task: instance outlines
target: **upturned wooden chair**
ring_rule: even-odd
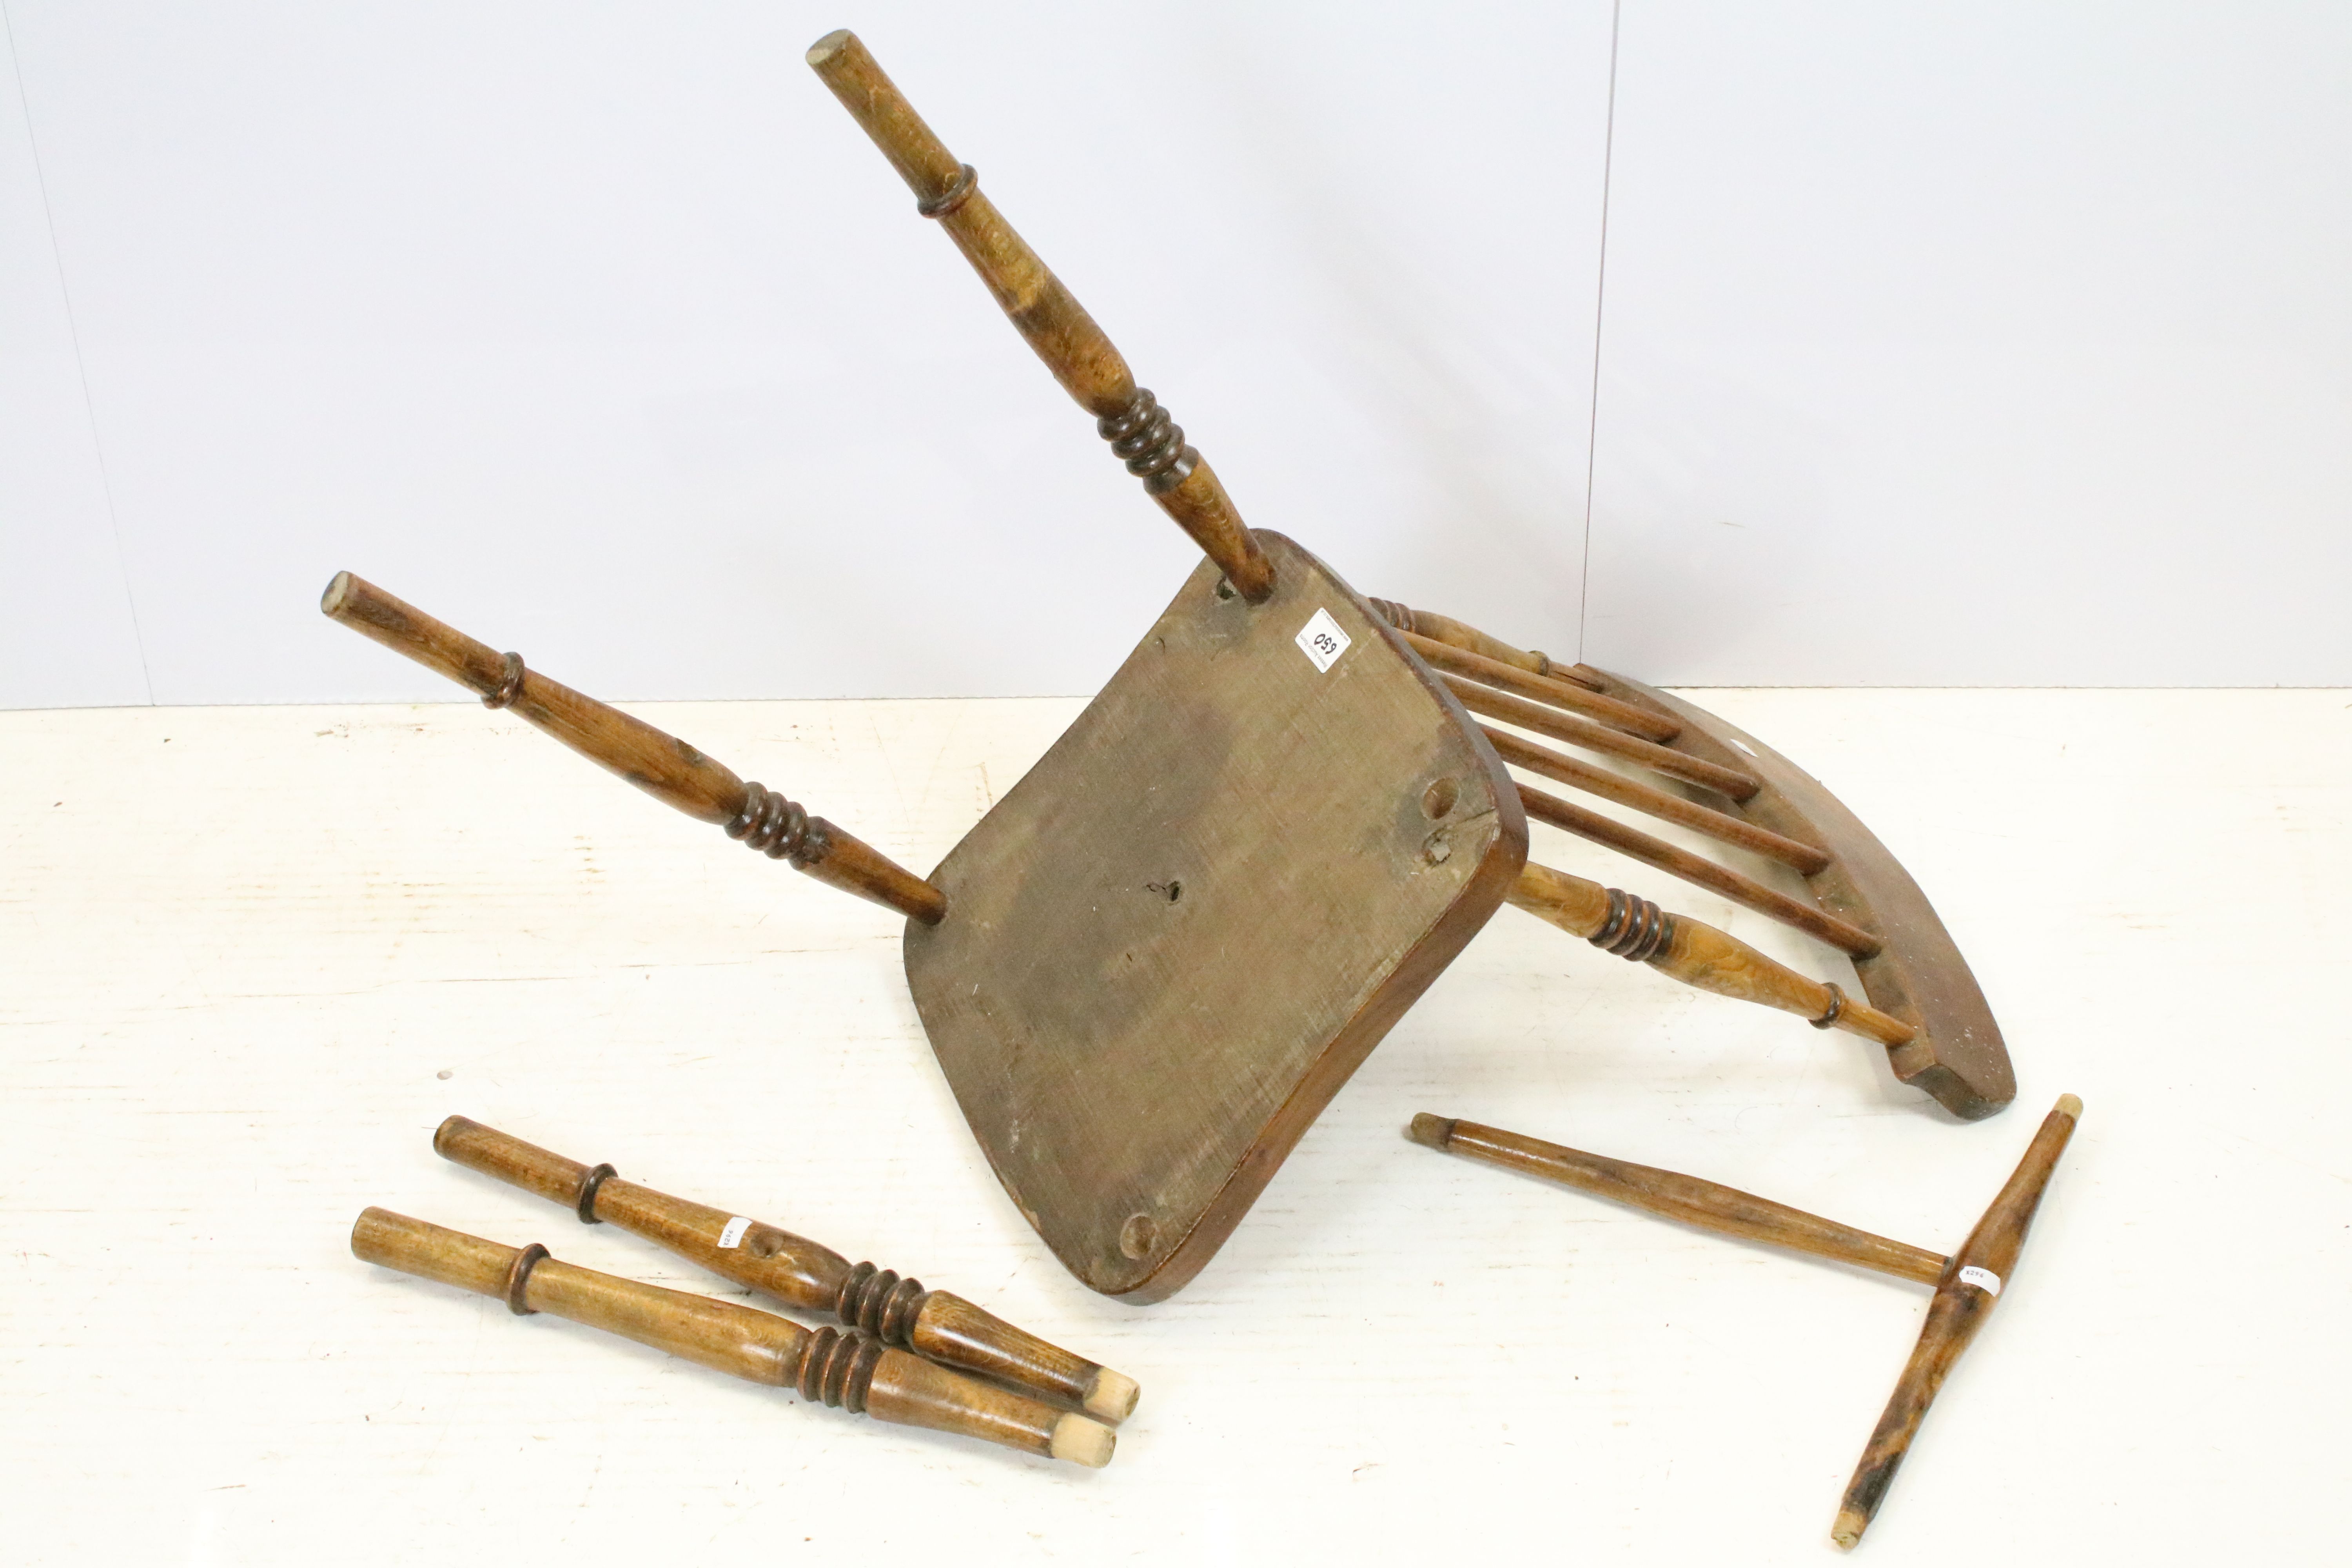
[[[1863,1036],[1886,1049],[1895,1072],[1965,1119],[1996,1112],[2015,1092],[2002,1040],[1964,962],[1916,883],[1860,822],[1802,770],[1722,720],[1622,675],[1551,660],[1444,616],[1364,596],[1291,539],[1246,526],[1215,473],[1074,297],[1011,227],[854,36],[822,38],[807,58],[973,266],[1013,324],[1151,497],[1208,557],[1075,724],[926,879],[681,742],[554,682],[346,573],[329,584],[323,611],[460,682],[673,805],[814,877],[903,912],[908,981],[941,1068],[1007,1193],[1063,1262],[1092,1289],[1136,1301],[1165,1299],[1213,1257],[1322,1108],[1401,1016],[1505,901],[1689,984]],[[1531,816],[1787,923],[1853,961],[1864,995],[1798,973],[1717,929],[1526,858]],[[1802,900],[1511,774],[1512,767],[1788,866],[1806,880]],[[1632,779],[1591,758],[1638,765],[1659,782]]]

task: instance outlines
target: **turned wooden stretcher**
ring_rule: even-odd
[[[346,573],[329,585],[324,611],[472,688],[673,805],[813,876],[905,913],[907,978],[939,1060],[1005,1190],[1064,1263],[1092,1289],[1140,1302],[1164,1299],[1213,1257],[1314,1118],[1383,1035],[1505,900],[1696,986],[1785,1009],[1885,1047],[1896,1073],[1966,1119],[1992,1114],[2014,1094],[2004,1046],[1967,967],[1916,886],[1861,824],[1802,771],[1721,720],[1631,679],[1515,647],[1448,618],[1363,596],[1292,540],[1245,525],[1215,474],[1079,304],[1012,228],[850,33],[813,47],[807,58],[962,251],[1013,323],[1150,495],[1208,556],[1076,723],[926,879],[677,741],[564,688]],[[1800,975],[1719,931],[1528,860],[1529,816],[1609,847],[1804,931],[1853,962],[1864,996]],[[1803,899],[1515,778],[1513,766],[1779,863],[1806,880]],[[1647,784],[1544,741],[1657,774]]]
[[[1935,1290],[1917,1341],[1850,1480],[1832,1526],[1832,1540],[1843,1550],[1853,1550],[1875,1517],[1937,1392],[1984,1322],[2012,1275],[2043,1194],[2084,1111],[2080,1098],[2069,1093],[2059,1098],[2001,1190],[1955,1253],[1948,1256],[1874,1235],[1713,1182],[1593,1154],[1470,1121],[1423,1113],[1414,1118],[1409,1135],[1431,1148],[1530,1174],[1704,1229],[1846,1263],[1928,1285]]]

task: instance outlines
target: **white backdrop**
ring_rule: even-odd
[[[447,688],[315,616],[318,589],[348,566],[574,685],[614,698],[1083,692],[1097,687],[1189,565],[1189,547],[1124,475],[799,58],[831,26],[854,25],[1219,466],[1249,519],[1308,542],[1360,586],[1671,683],[2352,683],[2341,596],[2352,550],[2352,12],[2308,7],[1749,5],[1207,4],[1147,13],[1076,5],[310,5],[0,0],[13,69],[0,78],[0,705],[442,698]]]
[[[1075,692],[1097,687],[1197,559],[998,314],[975,279],[801,58],[816,36],[850,20],[1032,243],[1065,275],[1225,478],[1251,521],[1308,539],[1370,592],[1459,605],[1572,645],[1579,593],[1610,16],[1605,2],[1501,13],[1436,50],[1420,8],[1197,6],[1184,19],[1078,5],[1029,6],[1019,27],[991,8],[821,5],[131,8],[9,3],[55,247],[50,319],[70,316],[89,395],[85,415],[68,356],[47,355],[44,405],[83,437],[12,459],[46,467],[10,508],[10,595],[35,598],[43,629],[12,631],[10,700],[225,701],[450,695],[445,686],[319,619],[316,595],[344,566],[587,689],[618,696]],[[78,648],[102,625],[143,648],[96,689]],[[11,208],[39,218],[39,188],[17,179]]]
[[[2266,5],[1717,5],[1626,0],[1620,45],[1587,652],[1597,662],[1696,684],[2352,684],[2352,632],[2342,604],[2352,562],[2352,7]]]

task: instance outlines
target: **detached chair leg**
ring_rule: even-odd
[[[2069,1093],[2058,1099],[2011,1176],[1941,1275],[1921,1335],[1853,1473],[1832,1526],[1832,1542],[1843,1550],[1853,1549],[1878,1510],[1941,1384],[1990,1312],[2018,1258],[2054,1167],[2074,1131],[2084,1106],[2078,1098]]]
[[[2009,1180],[1959,1249],[1948,1257],[1866,1232],[1707,1180],[1596,1155],[1481,1124],[1424,1112],[1414,1117],[1408,1136],[1425,1146],[1538,1177],[1718,1234],[1760,1242],[1932,1285],[1936,1290],[1921,1336],[1851,1479],[1832,1528],[1832,1542],[1843,1550],[1854,1548],[1881,1505],[1933,1399],[2003,1290],[2048,1183],[2082,1113],[2082,1100],[2069,1093],[2059,1098]]]

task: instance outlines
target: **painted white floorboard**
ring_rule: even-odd
[[[1909,1564],[2148,1560],[2316,1562],[2341,1549],[2331,1510],[2276,1504],[2341,1490],[2351,1352],[2336,1329],[2352,1276],[2343,1114],[2352,1068],[2338,985],[2352,913],[2352,692],[1719,691],[1696,696],[1815,770],[1905,858],[1958,934],[2010,1037],[2022,1092],[2010,1114],[1964,1127],[1904,1087],[1855,1039],[1682,989],[1506,910],[1343,1090],[1215,1263],[1174,1301],[1140,1310],[1093,1297],[1063,1274],[996,1187],[931,1062],[899,975],[896,921],[661,809],[503,716],[468,705],[0,713],[0,1506],[11,1563],[709,1562],[748,1552],[802,1560],[1396,1561],[1490,1546],[1570,1562],[1820,1562],[1841,1488],[1919,1327],[1923,1289],[1686,1231],[1411,1145],[1402,1128],[1425,1109],[1715,1178],[1940,1251],[1958,1244],[2060,1091],[2088,1105],[2001,1310],[1945,1391],[1864,1551]],[[369,1203],[664,1285],[728,1291],[660,1252],[437,1160],[428,1136],[453,1111],[921,1277],[1141,1379],[1144,1401],[1099,1474],[845,1417],[582,1329],[357,1263],[345,1237]],[[930,866],[1069,721],[1075,700],[647,705],[639,711],[919,868]],[[1831,975],[1827,956],[1709,897],[1538,826],[1538,856],[1634,888]]]

